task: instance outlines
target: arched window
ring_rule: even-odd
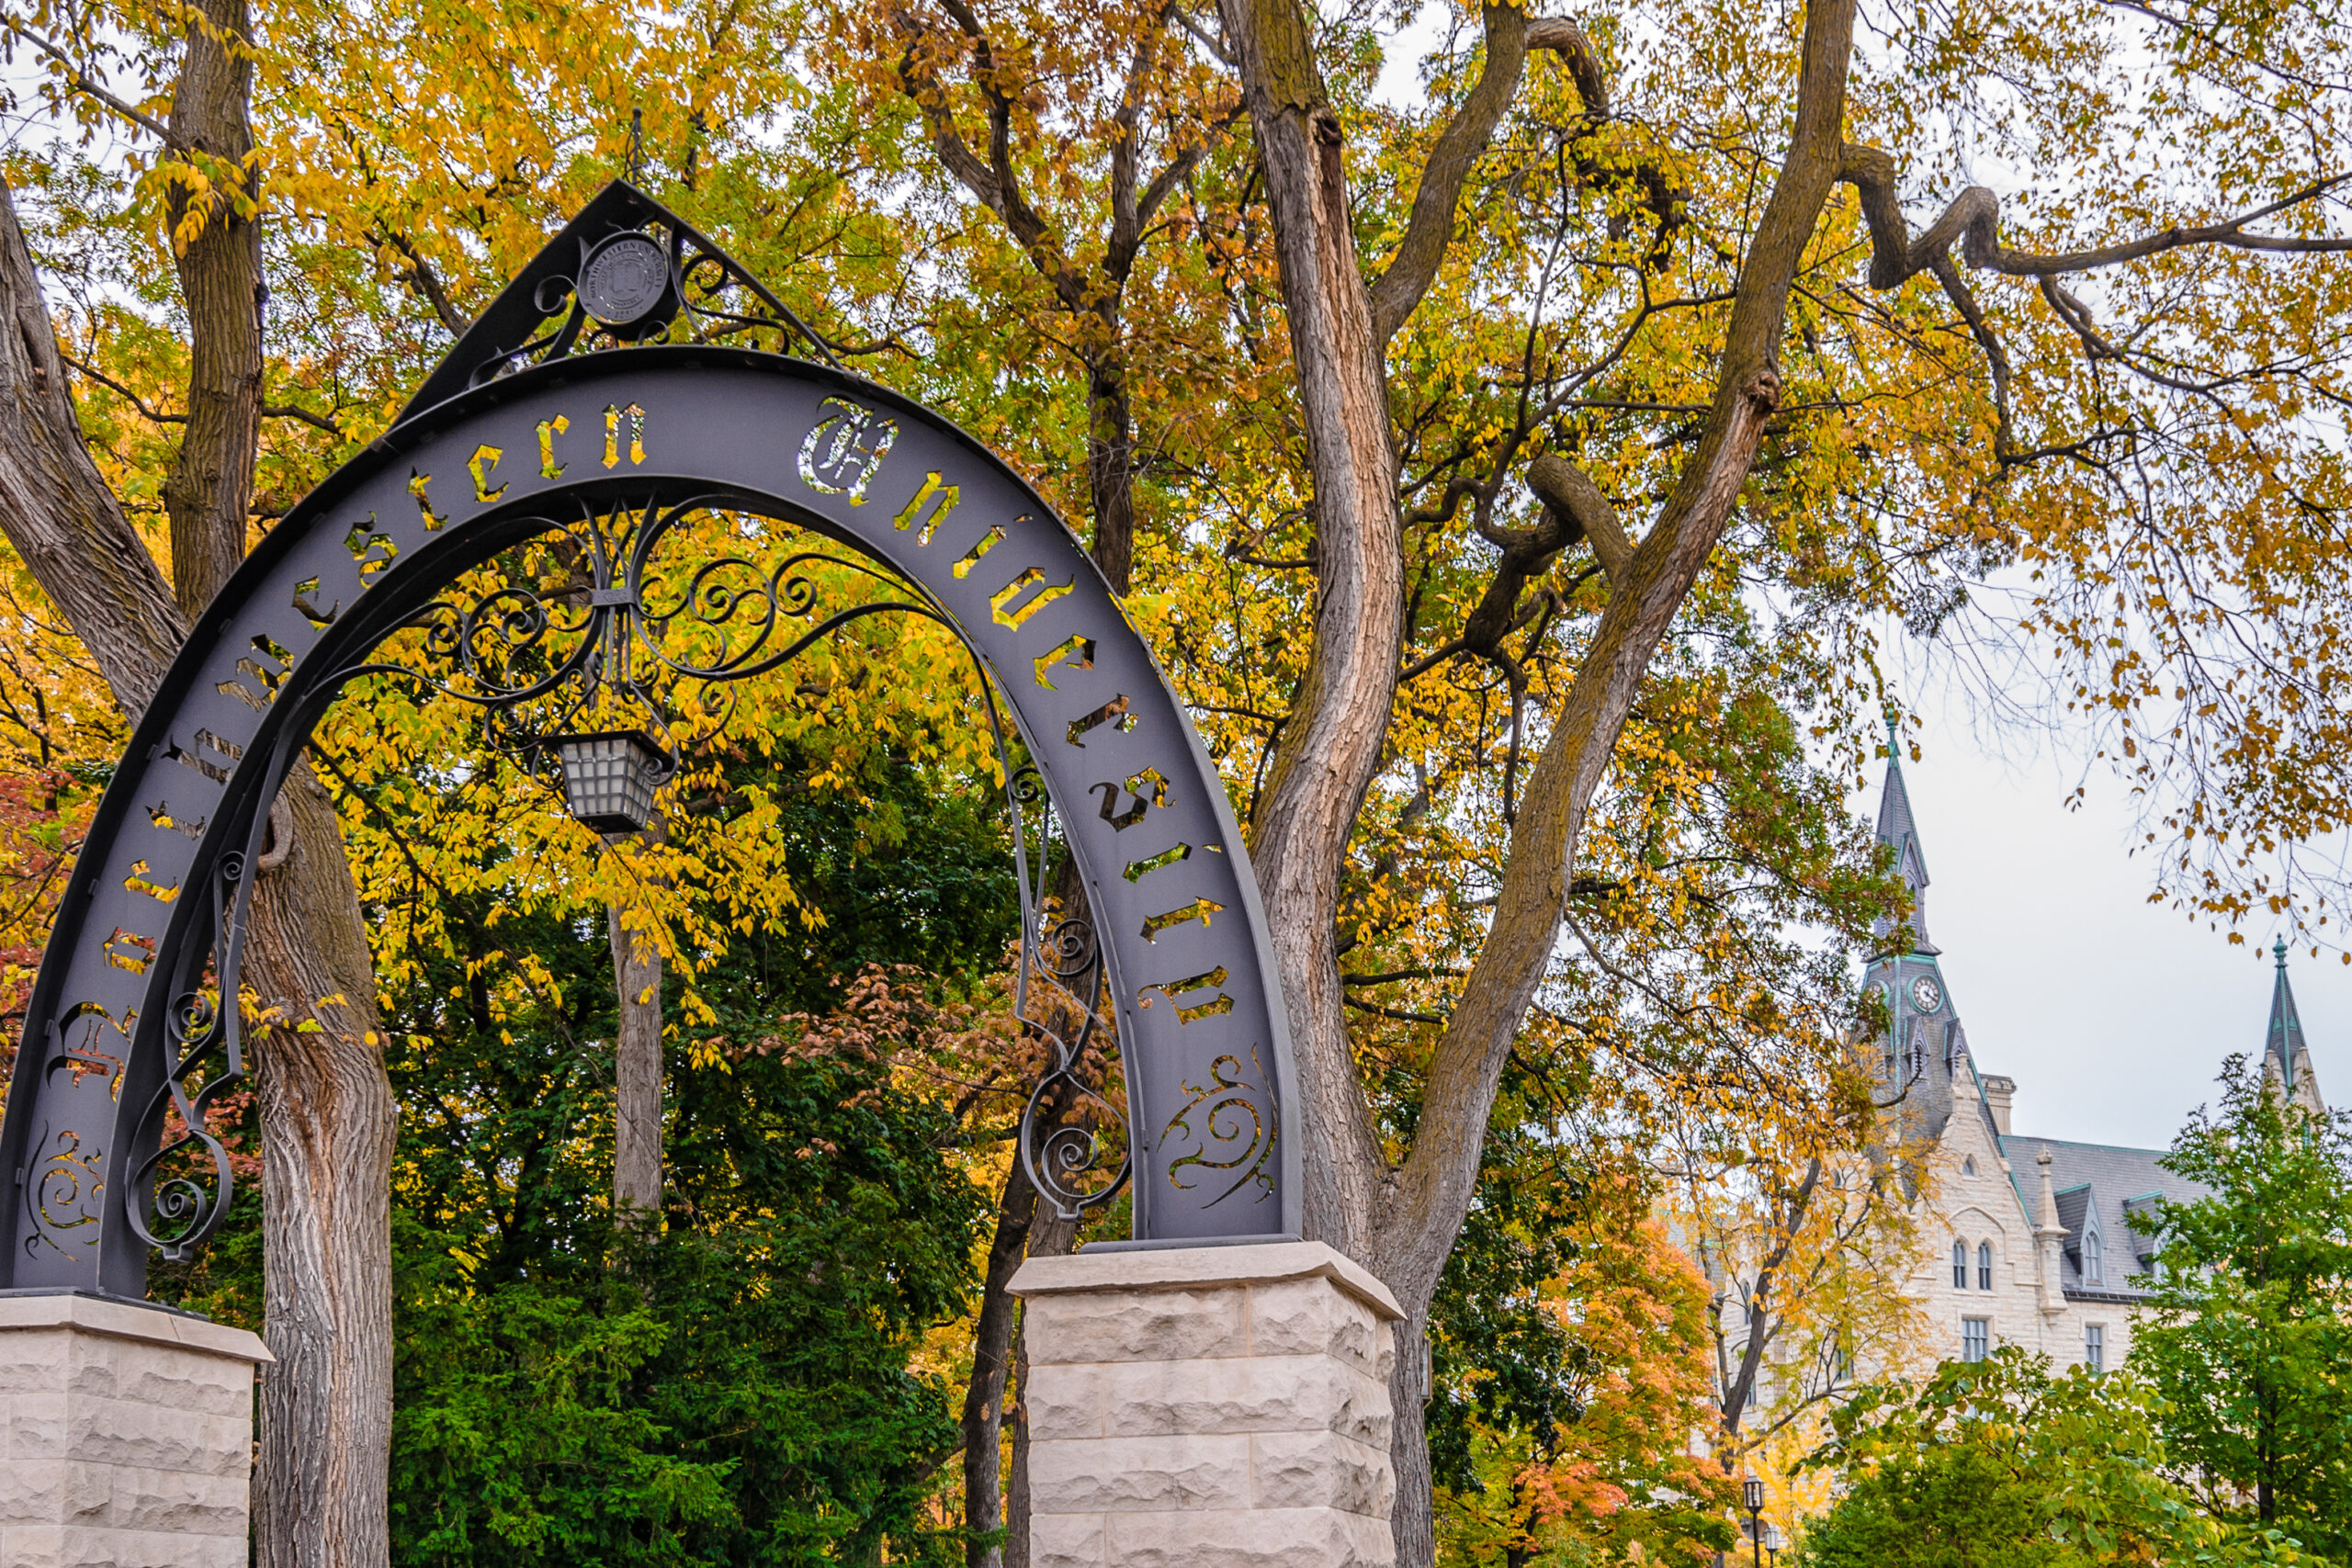
[[[1973,1177],[1977,1174],[1977,1168],[1973,1158],[1972,1155],[1963,1159],[1962,1175]]]
[[[1993,1290],[1993,1250],[1988,1242],[1980,1243],[1977,1251],[1978,1288],[1983,1291]]]
[[[1968,1258],[1965,1242],[1955,1240],[1952,1245],[1951,1256],[1953,1282],[1955,1289],[1966,1289],[1968,1281]]]
[[[2083,1245],[2083,1266],[2086,1281],[2091,1283],[2102,1283],[2104,1271],[2103,1263],[2103,1240],[2096,1231],[2086,1231]]]

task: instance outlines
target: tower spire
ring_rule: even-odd
[[[1902,769],[1896,716],[1891,706],[1886,713],[1888,767],[1882,795],[1876,830],[1877,842],[1890,846],[1895,853],[1895,868],[1912,895],[1911,926],[1915,952],[1930,955],[1939,952],[1928,936],[1924,917],[1926,889],[1929,880]],[[1893,932],[1893,921],[1883,918],[1873,929],[1882,938]]]
[[[2265,1074],[2274,1078],[2283,1095],[2319,1110],[2322,1104],[2287,970],[2286,960],[2288,946],[2282,935],[2274,942],[2276,973],[2264,1054]]]

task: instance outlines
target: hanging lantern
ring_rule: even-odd
[[[654,794],[673,769],[666,753],[644,731],[616,731],[591,734],[553,736],[544,743],[560,761],[569,809],[578,821],[601,834],[615,834],[641,830],[651,818]]]

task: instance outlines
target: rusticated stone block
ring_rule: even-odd
[[[6,1568],[240,1568],[247,1562],[253,1370],[270,1356],[254,1336],[150,1306],[71,1294],[0,1296],[0,1563]]]
[[[1326,1355],[1385,1382],[1393,1358],[1393,1335],[1372,1305],[1317,1279],[1256,1286],[1250,1291],[1250,1354],[1254,1357]]]
[[[1057,1297],[1051,1313],[1052,1335],[1026,1337],[1032,1365],[1232,1357],[1246,1354],[1246,1302],[1238,1292],[1112,1292]]]
[[[1031,1531],[1032,1568],[1105,1568],[1108,1547],[1104,1516],[1095,1514],[1033,1514]]]
[[[1251,1505],[1251,1438],[1242,1435],[1170,1436],[1032,1443],[1029,1458],[1031,1495],[1035,1512],[1058,1514],[1249,1508]]]
[[[1390,1438],[1386,1386],[1354,1367],[1326,1356],[1297,1356],[1091,1364],[1033,1364],[1025,1401],[1032,1438],[1142,1437],[1165,1434],[1332,1431],[1363,1443],[1385,1445]]]
[[[1390,1324],[1402,1316],[1388,1291],[1359,1267],[1319,1244],[1136,1250],[1030,1261],[1011,1284],[1026,1302],[1033,1554],[1038,1568],[1391,1568]]]
[[[1129,1514],[1107,1516],[1103,1562],[1107,1568],[1394,1568],[1394,1548],[1389,1521],[1328,1508],[1258,1509],[1175,1515]]]
[[[1254,1506],[1261,1509],[1334,1508],[1352,1514],[1387,1518],[1394,1501],[1393,1469],[1388,1448],[1361,1444],[1327,1433],[1267,1433],[1251,1438]]]

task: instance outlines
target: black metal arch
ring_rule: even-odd
[[[246,901],[278,783],[316,722],[370,651],[474,567],[567,516],[705,500],[817,530],[868,556],[919,590],[983,664],[1052,799],[1087,900],[1127,1089],[1137,1244],[1181,1244],[1298,1235],[1301,1189],[1287,1027],[1254,883],[1220,783],[1182,705],[1087,556],[1043,502],[992,454],[922,406],[834,368],[742,348],[678,344],[611,349],[517,368],[414,412],[313,491],[266,538],[201,616],[134,735],[95,817],[34,987],[0,1139],[0,1174],[7,1182],[0,1288],[71,1288],[143,1295],[147,1253],[209,1229],[203,1193],[154,1179],[154,1160],[168,1110],[200,1128],[205,1102],[239,1066],[236,1010],[207,999],[207,973],[234,975]]]

